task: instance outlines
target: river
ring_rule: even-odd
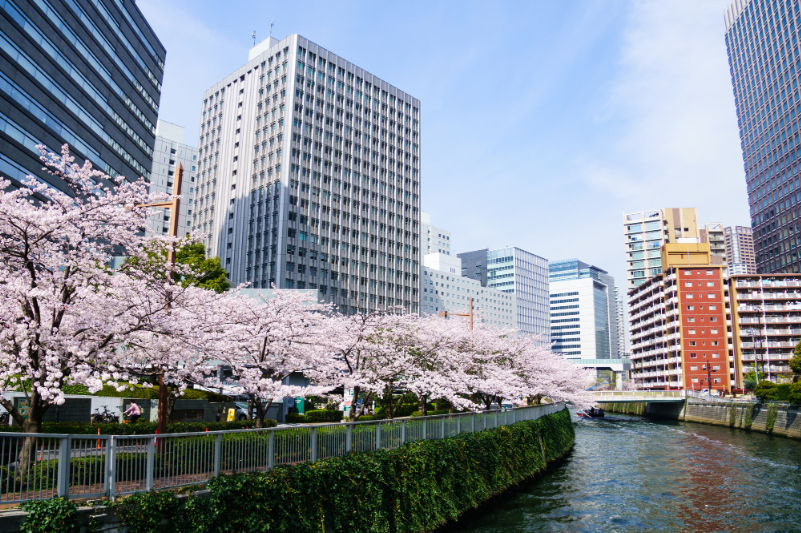
[[[455,528],[461,533],[671,531],[735,532],[801,531],[801,442],[788,438],[687,422],[661,421],[609,413],[607,419],[575,419],[576,445],[563,462],[523,489],[493,502]]]

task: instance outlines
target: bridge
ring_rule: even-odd
[[[687,396],[686,391],[592,391],[591,395],[598,403],[623,403],[636,402],[659,403],[683,403]]]

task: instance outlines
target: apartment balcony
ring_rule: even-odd
[[[764,300],[801,300],[801,291],[780,291],[776,292],[770,291],[765,291],[761,292],[742,292],[737,295],[739,301]]]

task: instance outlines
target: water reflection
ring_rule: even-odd
[[[458,530],[467,533],[496,533],[558,531],[721,531],[801,531],[801,515],[797,512],[801,490],[801,443],[795,440],[719,427],[680,422],[653,422],[642,418],[613,415],[606,419],[575,419],[577,435],[575,449],[562,464],[525,489],[493,505],[492,509],[470,517]]]

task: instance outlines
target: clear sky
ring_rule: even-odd
[[[421,100],[422,208],[432,214],[432,224],[451,231],[454,252],[513,245],[552,260],[575,257],[609,271],[625,288],[625,262],[622,226],[623,212],[669,207],[698,207],[700,223],[720,222],[726,225],[750,225],[735,109],[724,40],[724,0],[650,1],[594,0],[503,1],[305,2],[178,0],[138,0],[138,5],[166,47],[167,55],[160,118],[187,127],[186,144],[196,145],[202,92],[246,62],[255,29],[258,42],[267,36],[274,18],[273,35],[279,39],[296,32]]]

